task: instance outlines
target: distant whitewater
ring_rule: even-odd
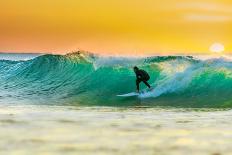
[[[142,58],[108,57],[103,57],[88,53],[82,52],[77,52],[72,54],[62,55],[43,55],[27,60],[0,60],[0,104],[34,104],[69,105],[120,106],[147,105],[152,106],[198,107],[223,107],[232,108],[232,61],[222,58],[202,60],[189,56],[158,56]],[[143,94],[138,97],[122,98],[115,95],[123,94],[135,91],[135,77],[132,67],[135,65],[146,70],[151,76],[150,83],[154,89],[153,91]],[[146,87],[142,83],[142,88]]]

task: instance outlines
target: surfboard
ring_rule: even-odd
[[[141,93],[132,92],[130,93],[119,95],[116,96],[123,97],[128,97],[139,96],[140,94]]]
[[[140,93],[134,92],[129,93],[125,94],[117,95],[115,96],[122,97],[135,97],[148,92],[154,90],[152,89],[148,90],[142,90]]]

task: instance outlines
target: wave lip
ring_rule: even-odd
[[[223,58],[204,60],[199,59],[189,56],[172,56],[136,58],[110,57],[103,57],[85,52],[77,52],[65,55],[42,55],[30,60],[20,61],[0,60],[0,80],[1,84],[0,88],[1,98],[0,102],[21,103],[50,104],[56,104],[97,105],[120,106],[141,104],[148,105],[191,107],[232,107],[231,99],[232,87],[232,61]],[[151,76],[150,83],[154,89],[142,94],[138,97],[124,98],[117,97],[118,94],[133,92],[135,89],[135,77],[132,68],[135,64],[140,68],[147,70]],[[145,85],[141,84],[142,89],[145,89]]]

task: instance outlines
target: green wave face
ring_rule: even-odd
[[[63,56],[59,55],[45,55],[26,61],[12,61],[0,60],[0,83],[1,103],[45,104],[64,105],[80,105],[117,106],[128,106],[139,105],[160,106],[189,107],[232,107],[232,63],[224,59],[215,59],[203,61],[189,57],[174,56],[162,57],[136,58],[116,58],[112,57],[104,58],[88,54],[77,53]],[[118,97],[116,95],[134,92],[136,88],[135,83],[135,76],[132,68],[135,65],[145,70],[150,74],[151,78],[149,82],[155,90],[142,94],[138,97],[130,97],[126,98]],[[144,84],[141,84],[142,89],[145,89]]]

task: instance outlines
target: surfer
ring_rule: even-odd
[[[139,86],[140,82],[143,82],[148,88],[152,88],[151,87],[148,83],[149,82],[147,82],[150,78],[149,74],[145,71],[140,69],[136,66],[134,67],[134,71],[136,75],[136,81],[137,91],[139,94]]]

